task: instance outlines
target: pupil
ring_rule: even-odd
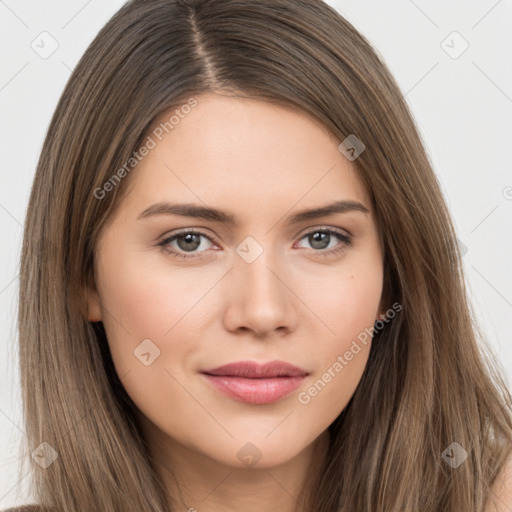
[[[187,234],[180,238],[178,238],[178,244],[180,248],[185,250],[189,249],[193,249],[197,248],[200,244],[199,236],[195,234]],[[184,246],[179,242],[183,239],[185,239],[185,244]],[[194,242],[192,241],[195,236],[198,239]]]
[[[313,240],[310,240],[312,247],[319,249],[323,249],[327,247],[329,242],[329,234],[324,232],[315,232],[312,236],[311,234]],[[319,244],[321,245],[316,245]]]
[[[330,234],[323,232],[316,232],[309,236],[311,245],[315,248],[319,249],[323,249],[327,247],[329,243]],[[191,249],[196,249],[200,244],[199,236],[195,234],[187,234],[178,239],[178,245],[180,245],[180,248],[184,250]],[[185,240],[184,247],[180,242],[183,238]],[[194,237],[196,239],[194,242]]]

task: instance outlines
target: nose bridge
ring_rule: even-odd
[[[236,264],[237,270],[236,274],[241,286],[246,288],[246,293],[253,298],[258,298],[274,301],[283,296],[283,284],[277,277],[279,264],[277,254],[272,248],[267,245],[264,250],[263,245],[256,246],[254,242],[248,241],[240,245],[237,251],[240,256]],[[249,249],[247,253],[243,254],[243,249]]]
[[[235,297],[235,303],[230,306],[238,312],[234,316],[239,327],[243,326],[260,333],[283,327],[292,328],[294,317],[292,312],[291,295],[285,284],[287,276],[281,276],[283,265],[283,261],[274,249],[268,246],[270,237],[265,245],[248,236],[237,248],[238,256],[235,263],[235,270],[233,274],[236,290]]]
[[[256,297],[260,296],[263,297],[268,296],[269,299],[275,299],[283,294],[283,283],[276,277],[280,273],[275,269],[276,265],[271,263],[269,258],[265,258],[262,256],[257,260],[250,264],[238,263],[241,268],[239,276],[241,285],[247,287],[247,291],[251,296]]]

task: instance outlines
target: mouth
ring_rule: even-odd
[[[258,405],[274,403],[280,400],[298,388],[309,373],[298,367],[282,361],[273,361],[263,365],[250,361],[241,361],[200,372],[213,388],[238,401]]]

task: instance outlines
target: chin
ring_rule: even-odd
[[[224,445],[223,449],[219,452],[206,454],[217,462],[237,470],[245,467],[248,469],[268,469],[289,463],[310,445],[307,444],[301,445],[300,440],[288,437],[284,439],[278,436],[273,439],[267,438],[252,437],[249,435],[243,440],[239,439],[234,439]]]

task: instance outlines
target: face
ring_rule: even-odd
[[[101,232],[95,251],[95,289],[88,292],[88,320],[103,321],[115,367],[144,424],[172,444],[227,465],[241,467],[247,454],[259,458],[258,467],[270,467],[290,460],[321,436],[345,407],[357,387],[366,364],[372,340],[361,343],[361,333],[372,327],[378,316],[383,282],[383,253],[370,201],[352,163],[338,150],[339,141],[318,122],[304,113],[260,101],[212,93],[196,97],[197,105],[166,133],[150,132],[155,145],[126,179],[130,188]],[[262,364],[278,360],[298,367],[301,376],[275,365],[276,375],[237,374],[236,369],[210,378],[202,372],[242,360]],[[360,204],[360,209],[348,207],[313,213],[342,200]],[[154,126],[171,118],[168,112]]]

